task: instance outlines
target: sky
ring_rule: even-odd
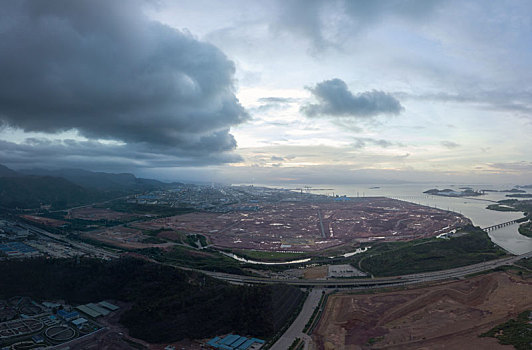
[[[170,180],[273,184],[332,184],[405,182],[501,183],[532,184],[532,1],[349,0],[316,1],[312,0],[230,0],[222,1],[186,0],[125,1],[84,0],[0,1],[0,163],[16,169],[41,168],[80,168],[97,171],[130,172],[139,176]]]

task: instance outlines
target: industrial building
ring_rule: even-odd
[[[119,309],[119,307],[110,303],[103,301],[96,304],[94,303],[89,303],[84,305],[80,305],[76,307],[76,309],[93,318],[97,318],[101,316],[107,316],[111,311],[115,311]]]
[[[105,301],[102,301],[97,304],[103,307],[112,311],[115,311],[119,309],[119,307],[115,305]]]
[[[73,321],[72,322],[73,326],[74,325],[78,328],[80,328],[88,322],[88,320],[84,318],[79,318]]]
[[[79,317],[79,313],[75,311],[69,312],[65,310],[59,310],[57,313],[57,315],[66,321],[71,321],[76,319]]]
[[[0,251],[9,257],[28,257],[40,255],[38,251],[32,247],[20,242],[7,242],[9,243],[0,244]]]
[[[260,339],[254,338],[249,338],[237,335],[230,334],[224,337],[216,337],[208,341],[206,344],[210,349],[235,350],[253,350],[260,349],[266,341]]]
[[[86,304],[86,306],[96,311],[102,315],[105,316],[109,314],[110,312],[110,311],[98,305],[93,303]]]

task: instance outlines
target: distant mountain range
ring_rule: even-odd
[[[12,177],[21,176],[17,172],[5,166],[0,164],[0,177]]]
[[[90,171],[78,169],[63,169],[57,170],[31,169],[16,171],[0,164],[0,206],[10,208],[37,208],[42,205],[49,205],[57,209],[99,201],[130,194],[162,189],[174,188],[183,184],[180,183],[166,183],[150,179],[137,178],[132,174],[123,173],[117,174]]]
[[[161,189],[182,185],[182,183],[166,183],[152,179],[137,178],[133,174],[127,173],[119,173],[119,174],[100,172],[95,172],[79,169],[68,169],[50,170],[38,169],[30,169],[20,170],[19,173],[25,175],[44,176],[61,177],[71,182],[86,188],[96,189],[103,191],[145,191]]]

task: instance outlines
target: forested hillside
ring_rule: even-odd
[[[52,209],[61,209],[119,197],[132,194],[161,189],[175,188],[181,183],[164,183],[156,180],[139,178],[127,173],[117,174],[98,172],[94,172],[78,169],[46,170],[42,169],[24,170],[17,172],[0,164],[0,207],[15,209],[30,209],[37,208],[43,205],[51,205]]]
[[[81,259],[79,263],[74,260],[55,260],[39,259],[19,261],[6,261],[0,265],[0,299],[16,295],[27,295],[39,300],[46,299],[64,299],[68,302],[76,304],[98,301],[105,299],[115,299],[134,303],[132,309],[124,314],[121,321],[130,331],[131,335],[151,342],[168,342],[185,338],[202,338],[232,332],[268,338],[284,324],[286,320],[296,309],[304,294],[296,288],[284,285],[256,287],[234,286],[194,272],[188,272],[129,258],[108,262],[90,259]]]
[[[101,193],[86,189],[80,186],[74,184],[62,178],[43,176],[45,177],[33,176],[21,176],[19,177],[0,177],[0,206],[12,208],[38,208],[41,204],[50,205],[54,208],[61,208],[79,205],[107,198]]]

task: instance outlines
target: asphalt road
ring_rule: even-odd
[[[401,282],[397,279],[384,279],[390,281],[396,281],[392,284],[386,284],[374,286],[366,285],[360,285],[353,287],[358,289],[386,287],[393,285],[400,285],[427,282],[452,278],[460,278],[473,273],[489,270],[499,266],[510,265],[523,258],[532,257],[532,251],[523,255],[500,259],[479,264],[472,265],[449,270],[409,275],[400,276]],[[310,318],[320,299],[323,289],[317,288],[311,291],[300,313],[296,319],[288,329],[271,348],[273,350],[283,350],[288,348],[297,337],[305,340],[305,350],[307,350],[311,340],[309,336],[303,333],[303,329]],[[360,281],[352,281],[355,285]],[[319,283],[316,279],[314,282]]]
[[[310,342],[310,337],[303,333],[303,329],[320,301],[322,295],[323,289],[313,289],[309,294],[304,304],[302,309],[297,317],[288,329],[270,349],[273,350],[287,350],[293,341],[297,338],[305,339],[305,350]]]
[[[523,258],[532,257],[532,252],[517,256],[513,256],[472,265],[446,270],[415,274],[390,277],[380,278],[356,278],[334,279],[312,279],[308,280],[296,279],[279,279],[245,276],[199,270],[196,270],[212,277],[230,282],[242,284],[272,284],[281,283],[288,284],[300,287],[343,288],[375,288],[418,283],[464,277],[464,276],[493,269],[505,265],[510,265]]]

